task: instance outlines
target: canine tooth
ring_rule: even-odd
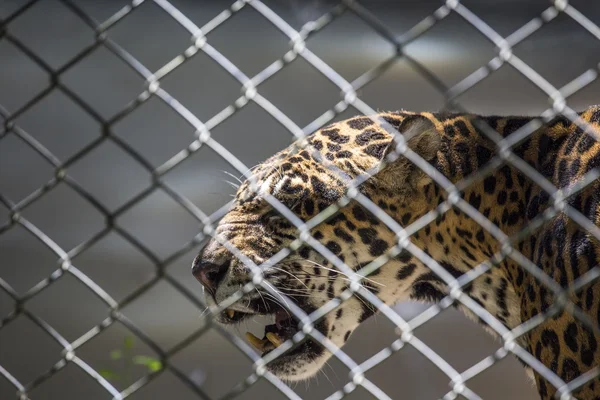
[[[265,342],[267,342],[266,340],[262,340],[257,337],[251,333],[250,332],[246,332],[245,336],[249,343],[255,347],[258,350],[262,352],[264,349]]]
[[[275,347],[279,347],[283,342],[279,336],[275,333],[271,332],[267,332],[266,335],[266,337],[270,343],[271,342]]]
[[[235,315],[235,311],[231,309],[226,309],[226,313],[229,318],[232,319],[233,319],[234,315]]]

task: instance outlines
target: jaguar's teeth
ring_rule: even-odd
[[[226,309],[226,315],[231,319],[233,319],[235,315],[235,311],[231,309]]]
[[[266,335],[267,340],[272,343],[276,348],[280,346],[283,342],[279,336],[275,333],[271,332],[267,332]]]
[[[252,345],[258,350],[262,352],[264,351],[264,347],[266,342],[268,342],[268,340],[262,339],[260,339],[251,333],[250,332],[246,332],[245,336],[249,343]]]

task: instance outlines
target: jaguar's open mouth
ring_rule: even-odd
[[[271,319],[264,328],[264,333],[261,339],[248,331],[245,339],[259,352],[262,357],[296,336],[299,329],[299,320],[290,312],[278,304],[266,299],[258,301],[250,301],[245,305],[235,304],[216,317],[219,322],[232,325],[257,316],[265,317]],[[306,336],[279,356],[268,362],[266,368],[280,378],[292,381],[300,380],[312,376],[320,367],[320,363],[315,361],[320,358],[324,360],[325,348],[311,337]],[[328,332],[326,320],[324,318],[313,323],[314,329],[324,335]],[[315,308],[308,304],[301,302],[295,303],[307,314],[314,312]]]
[[[224,322],[229,323],[236,323],[256,315],[265,315],[274,318],[274,323],[265,326],[265,332],[262,340],[250,332],[246,332],[246,338],[248,342],[260,352],[263,356],[272,350],[278,347],[293,336],[298,330],[296,321],[289,312],[282,308],[278,307],[273,312],[265,313],[252,313],[242,312],[231,309],[226,309],[223,313]]]

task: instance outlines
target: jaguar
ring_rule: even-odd
[[[313,329],[340,349],[361,323],[378,311],[361,293],[362,288],[389,306],[406,300],[438,302],[452,294],[449,281],[430,268],[433,262],[454,279],[473,273],[459,289],[481,310],[475,314],[459,300],[453,304],[497,334],[487,323],[492,319],[510,331],[529,321],[526,329],[514,330],[515,342],[539,362],[531,369],[531,360],[520,356],[542,399],[551,399],[558,391],[545,376],[550,372],[566,383],[600,366],[600,279],[591,279],[599,272],[600,244],[595,230],[600,223],[600,181],[594,178],[600,159],[600,106],[592,106],[577,114],[577,119],[558,116],[539,122],[540,118],[515,116],[484,116],[464,113],[388,112],[336,122],[302,139],[252,169],[253,177],[239,186],[231,207],[213,231],[213,237],[193,260],[192,271],[203,287],[207,304],[216,307],[254,279],[252,263],[259,268],[263,282],[215,317],[221,324],[235,324],[259,314],[271,317],[274,324],[266,325],[263,339],[248,333],[247,338],[263,356],[288,341],[294,345],[265,366],[271,373],[289,382],[313,377],[333,354],[311,336],[294,341],[300,325],[296,314],[288,312],[287,301],[308,314],[338,298],[337,307],[314,322]],[[573,394],[579,399],[600,399],[600,380],[596,377],[578,385]],[[354,273],[380,259],[383,264],[358,282],[358,290],[351,290],[349,270],[338,268],[340,261]],[[321,223],[302,225],[324,211],[330,213]],[[413,226],[408,241],[401,247],[398,234]],[[283,248],[290,254],[274,263],[267,262]],[[320,246],[309,245],[302,226]],[[421,250],[419,257],[407,249],[409,244]],[[381,211],[397,225],[383,221]],[[497,145],[511,141],[511,148]],[[481,217],[494,225],[481,224]],[[533,133],[524,134],[533,125]],[[291,217],[280,206],[288,208]]]

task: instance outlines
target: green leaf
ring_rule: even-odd
[[[99,370],[99,374],[104,378],[108,380],[118,380],[121,378],[116,373],[109,369],[104,368]]]
[[[162,364],[159,360],[155,360],[147,364],[149,371],[154,372],[158,371],[162,369]]]
[[[141,355],[140,355],[133,357],[133,363],[139,365],[144,365],[148,368],[150,372],[155,372],[161,370],[163,366],[161,361],[153,357]]]
[[[147,356],[142,355],[138,355],[133,357],[133,363],[137,365],[147,365],[152,362],[156,360],[155,358]]]
[[[122,358],[122,354],[121,350],[112,350],[110,353],[110,358],[113,360],[117,360]]]
[[[134,346],[134,342],[135,340],[133,336],[125,336],[123,345],[125,349],[132,349]]]

